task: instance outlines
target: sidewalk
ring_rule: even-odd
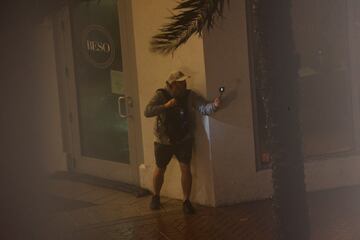
[[[102,240],[113,239],[176,240],[203,240],[222,239],[269,240],[274,239],[272,230],[273,224],[271,205],[271,200],[237,205],[232,207],[212,208],[197,206],[197,214],[192,216],[185,216],[182,212],[182,202],[162,197],[163,208],[159,211],[154,212],[148,209],[150,197],[137,198],[129,194],[109,189],[94,186],[82,183],[63,180],[51,180],[51,194],[54,205],[54,212],[51,222],[54,239],[71,239]],[[312,235],[311,240],[356,240],[360,238],[360,187],[352,187],[309,194]]]

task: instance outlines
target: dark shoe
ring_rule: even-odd
[[[183,204],[183,210],[185,214],[194,214],[195,212],[195,210],[192,205],[190,201],[189,200],[185,200]]]
[[[160,197],[155,195],[154,195],[151,200],[150,205],[150,209],[155,210],[159,210],[160,208]]]

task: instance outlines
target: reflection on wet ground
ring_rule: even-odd
[[[261,201],[220,208],[212,208],[197,206],[197,214],[192,216],[186,216],[182,213],[181,202],[177,200],[162,198],[162,210],[154,212],[148,209],[150,197],[137,198],[130,194],[77,182],[55,179],[51,179],[51,194],[56,197],[55,205],[56,211],[51,220],[53,239],[85,239],[90,240],[95,239],[99,240],[114,239],[142,239],[146,240],[159,239],[181,239],[192,240],[229,239],[264,240],[273,239],[273,222],[271,204],[270,200]],[[312,232],[311,239],[316,240],[347,240],[360,239],[360,209],[358,205],[360,198],[360,187],[349,187],[340,189],[309,194],[309,200]]]

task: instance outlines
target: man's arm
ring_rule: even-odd
[[[173,98],[168,101],[167,102],[165,98],[163,95],[160,91],[157,91],[146,107],[144,113],[145,117],[152,117],[157,116],[165,110],[173,107],[177,104],[175,99]]]
[[[157,91],[150,101],[147,105],[144,112],[145,117],[151,117],[158,116],[159,114],[165,110],[164,101],[164,99],[160,91]]]
[[[200,114],[205,115],[210,115],[214,113],[218,108],[214,102],[210,102],[204,99],[203,97],[192,91],[191,93],[192,95],[192,100],[193,106]]]

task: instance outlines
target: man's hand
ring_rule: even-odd
[[[213,102],[214,106],[217,108],[219,108],[221,105],[221,98],[220,97],[216,97]]]
[[[164,106],[166,109],[174,107],[177,103],[175,98],[172,99],[168,101],[168,102],[164,104]]]

